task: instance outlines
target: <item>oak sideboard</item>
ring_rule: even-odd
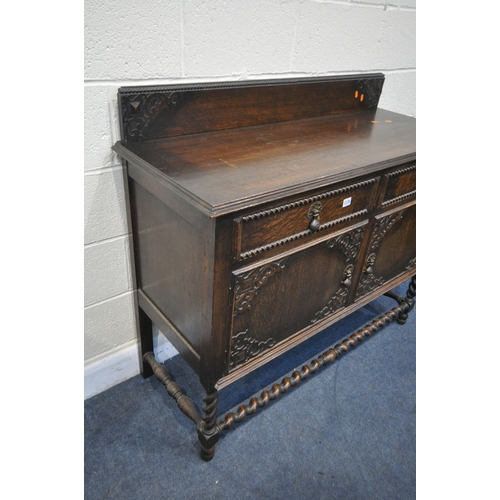
[[[196,424],[203,459],[211,460],[220,434],[253,413],[391,321],[404,323],[416,300],[416,119],[378,108],[385,76],[378,73],[331,77],[133,87],[120,88],[118,93],[121,139],[112,147],[124,162],[129,214],[131,220],[136,284],[136,305],[142,376],[157,376],[182,410]],[[233,413],[217,417],[217,392],[383,294],[395,298],[395,307],[267,390]],[[201,412],[153,354],[152,325],[156,324],[200,378],[206,394]],[[407,296],[399,296],[390,290],[410,279]]]

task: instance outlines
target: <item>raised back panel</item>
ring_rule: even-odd
[[[241,127],[309,118],[377,108],[385,77],[381,73],[348,76],[279,80],[271,80],[201,84],[119,88],[119,102],[121,133],[123,142],[133,142]]]

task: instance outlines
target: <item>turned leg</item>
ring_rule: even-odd
[[[153,328],[152,321],[140,307],[138,307],[138,325],[140,336],[140,344],[139,348],[140,362],[140,371],[143,378],[148,378],[154,374],[152,367],[144,360],[144,355],[149,352],[153,352]]]
[[[406,296],[401,298],[400,304],[408,304],[408,308],[400,314],[396,320],[400,325],[404,325],[408,318],[409,313],[413,308],[415,304],[416,288],[416,276],[413,276],[410,282],[407,292]]]
[[[413,276],[410,282],[407,292],[406,296],[400,296],[392,291],[385,293],[385,295],[397,301],[399,305],[405,307],[399,314],[396,320],[399,324],[404,325],[408,318],[409,313],[413,308],[415,304],[416,288],[416,276]]]
[[[199,440],[201,444],[201,450],[200,454],[202,459],[209,462],[213,457],[215,452],[215,445],[219,437],[220,431],[217,425],[217,410],[218,394],[217,390],[213,389],[207,392],[206,396],[203,399],[204,403],[202,420],[197,428]]]
[[[215,445],[218,440],[221,430],[217,423],[217,413],[218,393],[216,389],[212,387],[206,394],[204,398],[203,416],[200,416],[196,407],[192,401],[183,391],[179,384],[174,381],[169,371],[161,364],[157,362],[152,351],[145,353],[143,363],[143,369],[148,366],[151,371],[165,387],[169,395],[175,399],[181,411],[195,423],[201,445],[201,458],[206,461],[210,461],[213,457],[215,452]]]

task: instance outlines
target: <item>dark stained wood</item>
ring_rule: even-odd
[[[202,257],[202,233],[179,214],[170,209],[133,181],[130,185],[130,195],[133,200],[134,212],[134,228],[133,235],[136,258],[136,269],[138,286],[151,300],[183,335],[195,352],[200,353],[201,310],[202,304],[202,291],[199,280]],[[179,248],[178,241],[182,241],[185,249]]]
[[[136,312],[138,316],[138,331],[140,339],[139,347],[140,365],[140,371],[143,378],[147,378],[153,375],[152,367],[144,361],[144,355],[148,352],[153,352],[153,324],[149,316],[144,312],[142,308],[137,307]]]
[[[162,172],[182,189],[192,193],[194,198],[210,208],[213,214],[219,215],[277,198],[275,193],[290,194],[380,170],[380,165],[388,166],[395,159],[401,164],[405,157],[415,152],[415,119],[382,110],[368,111],[355,114],[331,116],[193,135],[128,144],[124,147]]]
[[[151,328],[154,321],[195,371],[207,393],[202,417],[195,417],[204,460],[212,459],[219,433],[266,403],[275,391],[286,392],[298,375],[237,411],[228,421],[217,422],[217,391],[239,379],[297,345],[416,274],[416,160],[415,119],[377,108],[383,76],[356,75],[345,78],[234,84],[219,88],[209,85],[120,89],[123,139],[112,148],[125,160],[128,178],[142,356],[150,352],[142,375],[152,375],[150,364],[168,384],[173,396],[190,415],[195,415],[190,404],[153,361]],[[415,285],[413,281],[406,298],[394,297],[400,305],[374,324],[373,329],[394,318],[403,323],[414,304]],[[371,332],[370,328],[335,347],[337,355]]]
[[[241,260],[266,251],[276,246],[284,247],[290,242],[301,238],[303,244],[310,236],[321,235],[332,228],[338,228],[345,221],[353,222],[357,218],[366,216],[370,207],[377,187],[378,179],[374,176],[352,184],[340,185],[334,189],[324,190],[308,197],[299,199],[240,217],[235,221],[242,227],[235,229],[238,233],[237,259]],[[313,227],[313,221],[317,222],[317,226]]]
[[[200,454],[202,459],[209,462],[213,457],[215,452],[215,444],[217,443],[220,433],[220,429],[217,425],[217,415],[218,393],[214,387],[208,389],[204,398],[203,415],[203,425],[198,427],[198,435],[201,446]]]
[[[307,248],[288,254],[280,255],[278,259],[236,272],[233,277],[234,298],[233,303],[233,325],[229,367],[230,371],[268,350],[293,335],[318,322],[322,321],[345,307],[352,283],[352,276],[365,231],[366,221],[347,231],[338,233],[334,236]]]
[[[377,108],[385,76],[379,73],[352,76],[307,78],[280,80],[259,80],[243,82],[219,82],[208,84],[175,85],[143,87],[129,87],[119,89],[119,110],[121,118],[121,132],[124,142],[133,142],[263,124],[280,122]]]
[[[150,365],[154,374],[165,387],[169,395],[174,398],[181,411],[197,425],[201,422],[202,418],[199,414],[197,409],[192,400],[182,392],[180,385],[172,379],[172,377],[170,373],[164,366],[157,362],[152,351],[149,351],[143,357],[144,361]]]
[[[180,354],[193,369],[198,374],[200,370],[200,354],[196,352],[182,334],[156,306],[149,297],[146,296],[143,291],[139,289],[137,295],[140,308],[158,327],[162,334],[164,334],[177,350]],[[143,351],[148,352],[144,347]]]
[[[400,296],[391,291],[384,294],[396,300],[400,305],[405,306],[403,311],[398,314],[397,321],[399,324],[403,325],[406,323],[409,314],[415,305],[416,289],[416,276],[413,276],[411,279],[406,295],[407,296]]]
[[[386,174],[387,182],[386,188],[384,192],[383,202],[383,206],[387,206],[403,200],[408,199],[416,194],[416,162],[412,162],[406,165],[401,166],[403,167]]]
[[[373,292],[382,285],[400,274],[416,268],[416,204],[413,202],[408,205],[396,208],[391,211],[375,216],[373,231],[367,251],[362,275],[359,281],[356,298],[362,297]]]
[[[227,352],[230,339],[232,295],[230,286],[233,222],[231,218],[225,218],[216,220],[210,219],[213,224],[207,229],[212,229],[206,239],[206,244],[212,243],[206,254],[211,256],[210,281],[206,280],[207,284],[207,292],[206,311],[203,316],[207,323],[202,335],[202,352],[207,354],[202,359],[200,379],[208,394],[215,387],[220,379],[227,373],[228,369],[226,356],[220,354]]]
[[[293,336],[284,342],[276,345],[273,349],[267,351],[220,379],[216,386],[219,390],[228,386],[274,359],[278,358],[282,354],[299,345],[306,340],[321,332],[331,325],[374,300],[374,295],[367,295],[353,303],[349,298],[349,305],[324,320],[313,325]],[[385,294],[393,288],[404,282],[415,275],[415,271],[412,270],[394,279],[377,289],[377,296]]]

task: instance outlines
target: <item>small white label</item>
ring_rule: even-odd
[[[343,205],[341,206],[345,207],[349,206],[351,204],[352,198],[353,197],[348,197],[350,198],[347,198],[343,200]]]

